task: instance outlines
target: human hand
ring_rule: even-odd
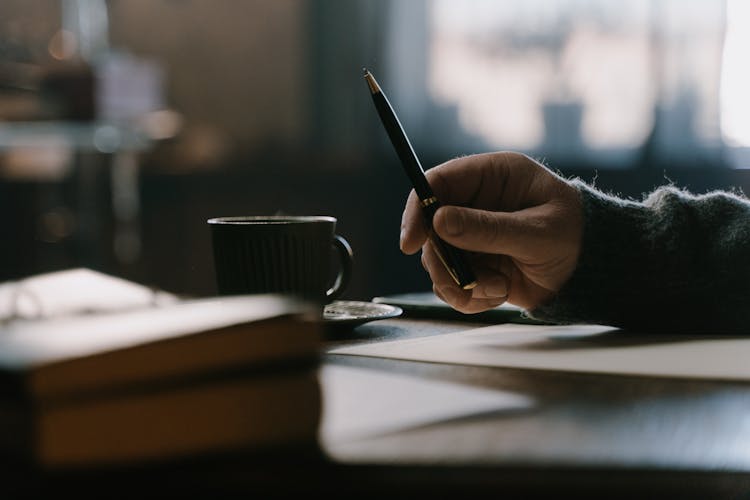
[[[426,176],[436,196],[443,206],[437,211],[433,220],[433,231],[445,241],[466,251],[477,278],[477,286],[471,290],[463,290],[454,282],[441,262],[428,238],[418,198],[413,190],[408,197],[402,219],[400,245],[404,253],[413,254],[422,249],[422,264],[431,277],[435,294],[458,311],[474,313],[490,309],[507,301],[523,308],[532,309],[553,297],[572,274],[577,264],[583,230],[582,203],[577,189],[539,163],[522,154],[506,152],[473,155],[455,159],[428,170]]]

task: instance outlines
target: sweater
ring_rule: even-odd
[[[528,312],[532,318],[561,324],[572,323],[601,324],[642,331],[696,333],[750,333],[750,201],[743,196],[721,191],[698,195],[669,186],[659,188],[639,203],[608,195],[581,181],[571,181],[581,194],[585,222],[579,261],[571,277],[552,300]]]

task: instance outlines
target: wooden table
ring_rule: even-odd
[[[513,492],[525,495],[553,496],[566,490],[603,499],[619,493],[675,495],[702,498],[750,498],[750,384],[744,383],[575,373],[505,368],[477,367],[328,354],[326,363],[366,367],[486,388],[510,391],[530,396],[536,402],[530,409],[488,414],[436,424],[391,435],[339,445],[329,452],[345,463],[404,469],[395,475],[405,481],[411,469],[415,492],[422,486],[434,492],[446,491],[497,494]],[[402,318],[368,323],[333,337],[328,347],[453,332],[486,325],[463,322]],[[421,471],[426,484],[418,484]]]
[[[4,467],[3,478],[21,478],[20,486],[5,491],[53,494],[72,490],[77,496],[138,498],[173,496],[214,498],[218,497],[295,498],[307,497],[342,498],[640,498],[750,498],[750,384],[625,376],[609,376],[532,370],[464,366],[327,354],[323,363],[363,367],[474,386],[515,392],[530,396],[535,403],[527,409],[470,416],[376,437],[342,443],[319,451],[280,450],[277,456],[212,458],[160,466],[46,476],[40,488],[30,489],[23,472]],[[399,318],[371,323],[333,333],[327,347],[453,332],[484,325],[456,321]]]

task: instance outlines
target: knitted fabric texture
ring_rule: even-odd
[[[580,323],[601,324],[642,331],[710,333],[750,333],[750,200],[727,192],[713,192],[698,196],[673,187],[661,187],[640,203],[607,195],[581,181],[572,181],[581,194],[585,220],[581,254],[576,270],[554,299],[527,313],[533,318],[558,323]]]

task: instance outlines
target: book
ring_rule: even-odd
[[[19,434],[17,426],[12,431],[3,418],[3,449],[7,455],[44,468],[68,468],[121,466],[217,455],[224,453],[252,453],[275,452],[277,448],[310,449],[316,446],[321,407],[320,389],[315,369],[259,376],[232,377],[225,380],[195,382],[177,387],[156,388],[102,397],[37,404],[35,408],[15,412],[15,419],[25,431]]]
[[[58,292],[45,293],[44,281],[48,290],[59,288],[60,283],[86,282],[91,286],[107,284],[112,290],[144,291],[137,284],[112,282],[107,277],[78,270],[30,278],[26,290],[36,285],[36,306],[57,311],[55,315],[10,316],[0,323],[0,455],[18,457],[46,467],[79,466],[157,460],[234,450],[314,442],[319,424],[321,404],[316,372],[322,345],[321,325],[311,305],[276,294],[183,299],[172,296],[165,300],[121,301],[122,309],[99,295],[97,307],[86,308],[68,296],[66,308],[50,298]]]

